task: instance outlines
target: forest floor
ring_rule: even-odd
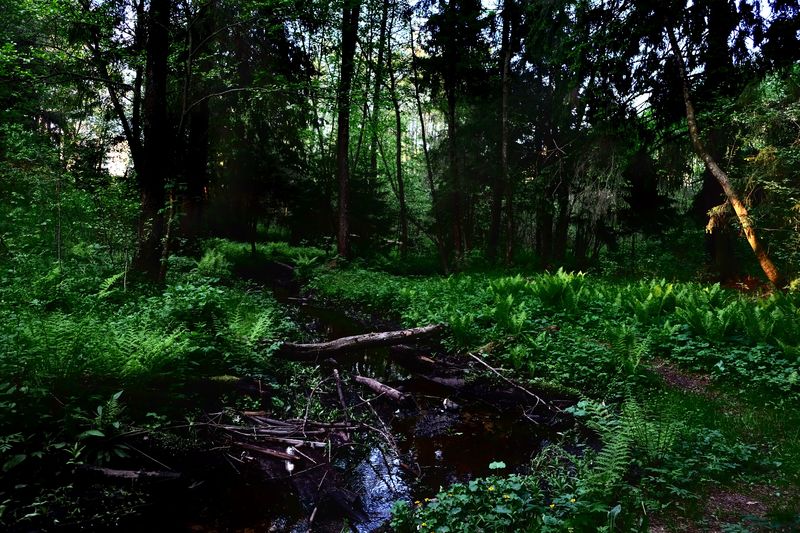
[[[631,283],[561,272],[531,276],[501,272],[475,272],[449,276],[395,276],[386,272],[325,264],[323,251],[270,244],[253,257],[246,246],[214,240],[200,261],[177,258],[165,288],[128,290],[119,278],[50,276],[31,284],[12,284],[2,290],[0,337],[7,348],[0,362],[6,382],[0,388],[5,424],[0,440],[4,476],[0,488],[0,522],[7,530],[108,528],[136,530],[154,524],[180,530],[309,529],[338,531],[347,522],[366,532],[390,525],[397,531],[508,530],[794,531],[800,526],[800,427],[796,321],[800,300],[794,295],[744,295],[715,286],[653,280]],[[443,323],[445,332],[403,348],[376,348],[304,362],[289,361],[280,354],[284,341],[304,342]],[[355,380],[357,375],[389,385],[408,401],[399,405]]]
[[[798,486],[786,485],[777,486],[758,482],[742,482],[708,487],[697,511],[688,516],[668,510],[650,517],[650,531],[654,533],[679,532],[691,533],[712,531],[717,532],[735,530],[734,524],[738,524],[747,530],[781,529],[781,526],[768,527],[770,510],[782,508],[789,508],[784,502],[800,503],[800,494]],[[698,398],[717,399],[724,397],[724,393],[714,388],[711,375],[689,372],[670,363],[656,358],[652,363],[652,370],[664,379],[665,386]],[[726,407],[716,413],[721,417],[729,417],[735,419],[740,412],[731,406],[738,402],[727,397],[724,401]],[[792,530],[787,524],[785,530]]]

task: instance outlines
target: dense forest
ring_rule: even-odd
[[[458,0],[0,0],[0,528],[9,531],[131,530],[206,531],[798,531],[800,521],[800,1]]]

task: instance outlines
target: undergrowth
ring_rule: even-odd
[[[769,402],[780,403],[800,399],[800,310],[800,294],[776,294],[756,299],[714,286],[658,280],[619,285],[576,273],[558,272],[527,277],[466,274],[447,277],[401,278],[378,272],[354,269],[322,272],[311,282],[311,288],[326,298],[395,313],[408,325],[443,323],[451,327],[448,342],[453,349],[471,350],[491,344],[491,356],[499,363],[526,371],[532,376],[563,382],[598,397],[623,394],[628,387],[649,379],[642,362],[656,356],[672,359],[692,370],[710,372],[719,383],[728,383],[744,391],[764,393]]]
[[[533,386],[538,382],[580,390],[585,399],[570,410],[594,435],[595,440],[567,434],[562,442],[552,443],[535,458],[528,475],[494,477],[445,488],[432,501],[396,507],[394,525],[400,529],[442,531],[499,531],[513,529],[533,531],[647,530],[652,515],[671,513],[690,518],[702,513],[704,494],[714,486],[732,486],[738,483],[796,484],[800,454],[789,420],[800,396],[798,347],[800,343],[800,294],[749,297],[711,285],[654,280],[617,284],[579,273],[560,272],[533,276],[468,273],[445,277],[397,277],[385,273],[352,268],[332,271],[320,269],[310,285],[314,292],[328,299],[392,313],[408,327],[440,322],[450,326],[445,342],[451,350],[479,352],[497,367],[514,370],[516,378]],[[668,389],[649,366],[657,358],[712,377],[713,394],[730,400],[715,402],[690,392]],[[527,503],[508,514],[509,504],[519,496]],[[783,414],[786,424],[772,423]],[[504,488],[501,492],[488,491],[489,486]],[[787,523],[766,521],[769,527]]]
[[[270,356],[275,347],[296,335],[296,328],[286,312],[268,291],[237,283],[226,268],[227,260],[212,249],[199,259],[171,257],[172,270],[165,286],[131,285],[125,275],[104,262],[68,255],[60,265],[50,266],[36,258],[17,257],[3,264],[0,274],[8,283],[0,285],[0,464],[4,478],[0,486],[0,528],[36,529],[61,514],[64,520],[116,520],[126,513],[91,510],[93,503],[73,498],[69,480],[72,470],[82,464],[106,465],[125,460],[131,453],[116,437],[133,428],[149,427],[154,420],[185,420],[197,416],[192,395],[201,381],[218,376],[257,376],[277,408],[287,404],[293,393],[287,383],[295,365],[284,362],[276,364]],[[101,497],[113,500],[124,496],[110,493]],[[126,495],[132,501],[140,496]]]

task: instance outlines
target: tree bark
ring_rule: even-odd
[[[450,87],[447,92],[447,104],[448,156],[450,179],[450,190],[452,209],[451,219],[452,231],[452,245],[457,260],[463,260],[464,248],[462,200],[462,193],[458,168],[456,140],[457,123],[455,87]]]
[[[735,212],[745,234],[747,240],[766,276],[774,287],[781,289],[785,287],[786,281],[769,257],[768,253],[758,238],[746,208],[731,184],[727,175],[720,167],[704,146],[701,139],[693,104],[691,100],[684,59],[674,31],[670,26],[667,30],[669,40],[677,61],[686,113],[689,134],[695,151],[704,162],[708,170],[718,181]]]
[[[555,230],[553,242],[553,257],[555,261],[563,261],[566,255],[569,233],[569,221],[570,217],[569,206],[569,188],[566,180],[562,180],[557,187],[556,193],[558,209],[558,214],[555,223]]]
[[[352,83],[360,6],[360,0],[349,0],[344,3],[342,15],[341,68],[341,74],[337,97],[337,173],[339,185],[337,249],[340,257],[348,257],[350,252],[349,233],[349,149],[350,109],[350,95]]]
[[[140,143],[141,135],[142,86],[144,74],[144,70],[141,62],[137,62],[133,87],[131,123],[133,138],[136,139],[137,147]],[[145,10],[145,0],[138,0],[136,3],[136,21],[134,31],[134,50],[138,53],[143,49],[146,41]]]
[[[401,230],[399,249],[401,257],[406,257],[408,238],[408,221],[402,160],[402,119],[399,99],[397,92],[397,85],[396,74],[392,60],[392,50],[390,44],[388,52],[387,63],[389,71],[390,91],[395,117],[395,165],[397,185],[397,193],[399,204],[400,231]]]
[[[199,90],[192,91],[195,56],[198,56],[196,68],[198,72],[207,72],[214,66],[212,57],[202,52],[216,30],[215,13],[216,5],[211,2],[200,6],[195,18],[188,21],[189,30],[185,64],[184,94],[181,126],[189,131],[182,150],[183,162],[183,182],[181,203],[180,236],[193,244],[200,232],[209,182],[208,162],[209,156],[210,111],[209,98],[201,98],[197,104],[187,108],[189,98],[192,92],[199,92],[206,96],[210,92],[203,81],[198,81]],[[183,143],[184,131],[179,127],[178,135]]]
[[[536,214],[536,242],[537,254],[540,258],[544,267],[552,260],[553,242],[553,220],[551,196],[549,192],[551,188],[547,187],[544,197],[539,199]]]
[[[383,72],[384,49],[386,40],[386,33],[388,17],[388,0],[382,1],[378,48],[378,55],[374,71],[375,76],[372,97],[371,134],[370,157],[370,178],[377,176],[378,124],[380,105],[380,96]]]

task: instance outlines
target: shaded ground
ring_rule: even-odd
[[[774,531],[800,531],[800,525],[779,527],[774,525],[770,515],[776,510],[784,510],[795,513],[799,495],[794,490],[781,487],[754,484],[729,487],[712,487],[694,512],[684,513],[672,511],[667,511],[650,516],[650,531],[655,533],[679,532],[684,533],[707,532]],[[712,387],[712,379],[710,375],[689,372],[666,360],[655,358],[652,362],[651,369],[662,378],[665,384],[678,390],[710,399],[720,399],[723,395]],[[719,416],[731,416],[737,413],[724,409]]]
[[[712,380],[711,375],[691,373],[684,370],[672,363],[659,358],[654,358],[652,361],[651,369],[663,379],[666,384],[675,388],[688,392],[711,398],[717,397],[718,393],[710,388]]]
[[[665,513],[651,516],[650,529],[651,533],[662,533],[673,532],[688,533],[703,532],[780,531],[784,532],[799,531],[793,526],[776,527],[772,525],[769,516],[770,511],[776,507],[776,503],[796,501],[796,495],[787,494],[785,490],[765,485],[742,485],[735,487],[715,487],[708,494],[705,502],[701,509],[698,517],[683,516],[679,513]]]

